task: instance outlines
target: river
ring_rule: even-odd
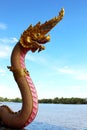
[[[39,104],[39,108],[38,113],[35,119],[31,124],[26,127],[25,126],[25,130],[87,130],[87,105],[76,105],[54,104]],[[10,102],[12,103],[4,103],[2,104],[7,104],[9,106],[15,111],[17,111],[21,109],[22,104],[20,103],[14,103]],[[8,129],[2,128],[0,130],[6,130]]]

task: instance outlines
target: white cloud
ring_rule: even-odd
[[[57,93],[58,97],[69,97],[67,98],[72,97],[77,97],[86,98],[87,97],[87,93],[86,89],[87,91],[87,86],[85,85],[75,85],[71,86],[73,85],[69,86],[71,85],[67,86],[69,85],[62,87],[57,90]]]
[[[14,38],[11,38],[11,43],[19,42],[17,41],[19,40],[15,37],[12,37]]]
[[[10,85],[10,87],[3,84],[0,84],[0,95],[1,97],[5,97],[12,98],[21,97],[20,91],[19,91],[18,87],[11,87]]]
[[[3,29],[7,29],[7,25],[5,23],[1,23],[0,21],[0,29],[5,30]]]
[[[0,48],[0,58],[5,58],[9,56],[10,56],[11,52],[11,47],[9,46],[1,45]]]
[[[67,66],[62,67],[64,68],[60,68],[57,70],[61,73],[66,74],[75,74],[77,72],[75,70],[71,69]]]
[[[34,62],[36,61],[36,57],[29,54],[26,56],[26,59]]]
[[[68,86],[66,94],[67,95],[70,97],[80,97],[84,98],[87,97],[87,90],[86,92],[87,88],[87,85],[79,84],[81,85],[75,85],[71,86],[73,85],[69,86]]]
[[[79,80],[86,80],[87,82],[87,73],[83,72],[85,73],[81,72],[83,73],[79,72],[76,76],[76,79]]]
[[[43,57],[38,55],[35,55],[31,54],[33,55],[29,54],[26,56],[26,59],[31,61],[40,63],[45,64],[47,60]]]
[[[5,76],[6,72],[6,70],[4,69],[0,69],[0,76]]]
[[[81,69],[83,68],[76,69],[78,68],[75,68],[73,69],[67,66],[65,66],[61,68],[54,68],[56,69],[58,73],[65,75],[68,75],[73,76],[71,77],[77,80],[86,80],[87,82],[87,69],[85,68]]]
[[[0,44],[9,44],[13,43],[18,42],[17,38],[13,37],[14,38],[0,38]]]
[[[14,38],[0,38],[0,58],[5,58],[11,55],[12,50],[11,45],[13,43],[14,43],[18,42],[17,38],[13,37]]]

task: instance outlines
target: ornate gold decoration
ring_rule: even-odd
[[[32,51],[33,52],[37,50],[38,49],[39,49],[38,51],[44,50],[46,48],[40,44],[44,44],[50,40],[50,35],[48,35],[46,36],[47,33],[61,20],[62,20],[62,19],[64,15],[64,9],[62,9],[59,13],[59,14],[58,16],[51,19],[52,20],[47,21],[43,24],[42,25],[39,21],[35,26],[30,25],[23,33],[20,38],[20,41],[19,41],[21,45],[25,48],[30,48]]]
[[[29,77],[29,73],[27,69],[25,68],[16,69],[12,66],[7,66],[7,68],[19,77],[28,75]]]

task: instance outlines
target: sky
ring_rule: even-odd
[[[41,0],[14,0],[16,1],[8,0],[1,0],[0,3],[0,97],[4,97],[11,98],[21,97],[21,95],[16,82],[15,81],[12,74],[7,68],[7,66],[10,66],[10,58],[12,50],[16,44],[18,40],[19,40],[22,33],[30,24],[34,25],[38,22],[44,23],[46,21],[58,15],[59,11],[63,8],[64,8],[65,12],[64,18],[57,25],[57,26],[52,29],[49,33],[51,37],[51,40],[45,45],[46,49],[44,51],[32,53],[33,52],[28,52],[25,59],[26,67],[29,71],[32,79],[34,83],[38,94],[38,98],[40,99],[44,98],[67,97],[74,97],[87,98],[87,0]]]

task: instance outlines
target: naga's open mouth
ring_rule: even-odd
[[[32,40],[33,42],[32,41],[33,45],[31,49],[33,53],[34,52],[35,52],[37,49],[39,53],[40,51],[45,50],[45,46],[44,46],[40,44],[44,44],[50,41],[50,35],[46,36],[45,36],[39,39],[38,37],[38,40]]]
[[[44,44],[50,41],[50,35],[46,36],[43,38],[39,40],[36,41],[40,44]]]
[[[40,44],[44,44],[50,41],[50,35],[46,36],[45,36],[39,39],[38,37],[38,40],[32,39],[31,49],[33,53],[34,52],[37,50],[39,51],[37,52],[43,51],[41,50],[45,50],[45,46],[44,46]],[[29,44],[30,44],[30,43],[29,42]]]

